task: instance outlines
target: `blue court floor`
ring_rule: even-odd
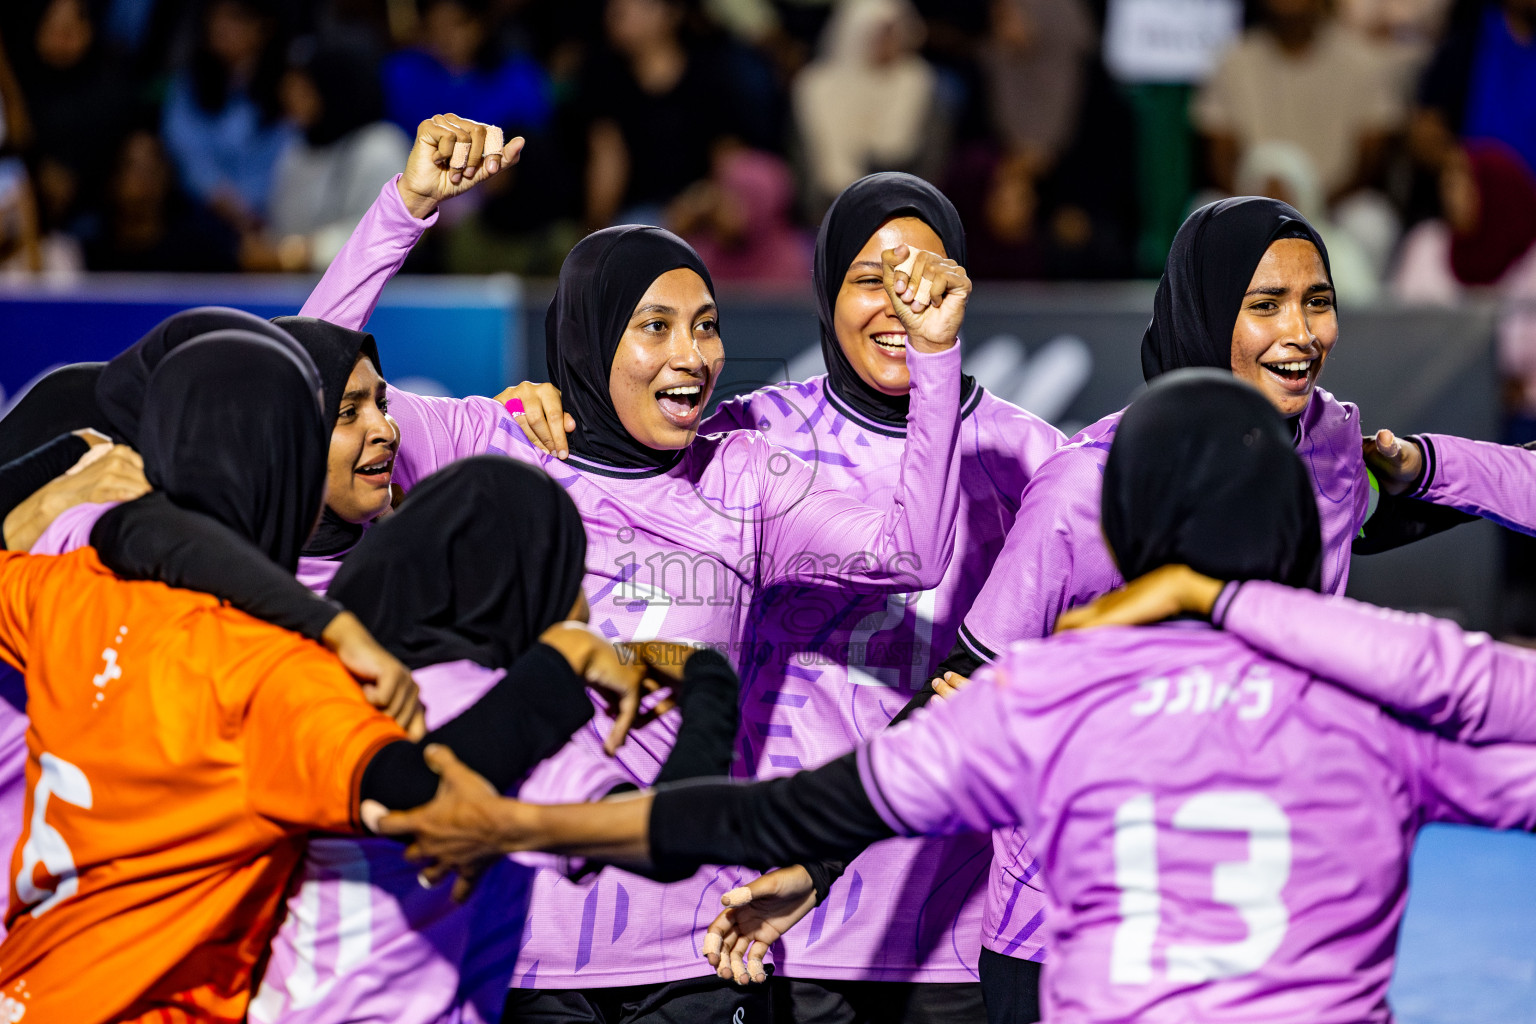
[[[1399,1024],[1536,1024],[1536,836],[1434,825],[1420,835],[1412,863],[1410,898],[1402,932],[1391,1000]]]

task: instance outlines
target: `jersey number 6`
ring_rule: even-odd
[[[16,891],[22,905],[36,904],[29,912],[35,919],[75,892],[79,883],[72,852],[60,832],[46,822],[45,816],[51,795],[71,805],[90,810],[93,800],[91,786],[83,772],[76,766],[45,752],[40,755],[41,774],[33,793],[33,809],[16,884]],[[34,880],[35,869],[40,863],[56,881],[52,889],[39,887]]]

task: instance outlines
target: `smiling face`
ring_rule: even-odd
[[[347,383],[332,436],[329,450],[326,504],[345,521],[359,524],[372,520],[389,507],[391,498],[390,485],[395,453],[398,446],[398,431],[388,416],[385,382],[366,356],[359,356]]]
[[[1295,416],[1304,411],[1325,360],[1338,338],[1338,328],[1333,289],[1317,248],[1307,239],[1282,239],[1271,244],[1260,261],[1249,284],[1233,329],[1231,359],[1234,376],[1258,388],[1284,416]]]
[[[691,269],[679,268],[659,276],[640,299],[621,338],[610,369],[610,394],[622,425],[632,437],[649,447],[660,450],[684,449],[694,439],[723,357],[714,299],[701,277]]]
[[[907,335],[882,284],[882,251],[902,245],[948,256],[938,235],[924,221],[911,217],[900,217],[887,221],[873,234],[848,267],[835,301],[833,319],[837,340],[851,366],[867,384],[886,395],[901,396],[910,393],[911,384],[906,359]]]

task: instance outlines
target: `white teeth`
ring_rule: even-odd
[[[1270,364],[1266,364],[1270,369],[1275,370],[1289,372],[1307,372],[1312,364],[1312,360],[1302,360],[1282,363]]]
[[[701,391],[701,386],[695,385],[681,386],[662,390],[660,393],[664,395],[673,395],[682,396],[699,394]]]
[[[877,334],[873,336],[873,340],[878,344],[884,347],[896,349],[905,348],[907,340],[907,335],[903,333],[899,334],[888,334]]]

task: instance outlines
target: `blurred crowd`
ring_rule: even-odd
[[[1389,294],[1453,303],[1471,286],[1536,296],[1536,0],[831,0],[4,0],[0,14],[0,256],[8,270],[311,271],[324,267],[385,182],[401,169],[418,121],[443,111],[497,124],[529,141],[520,166],[446,209],[411,270],[551,274],[585,231],[616,222],[663,223],[694,242],[720,281],[804,282],[813,230],[831,198],[859,176],[881,169],[912,170],[946,189],[968,224],[972,276],[1011,279],[1106,279],[1157,275],[1176,227],[1192,205],[1229,193],[1262,193],[1289,201],[1321,228],[1345,302]]]

